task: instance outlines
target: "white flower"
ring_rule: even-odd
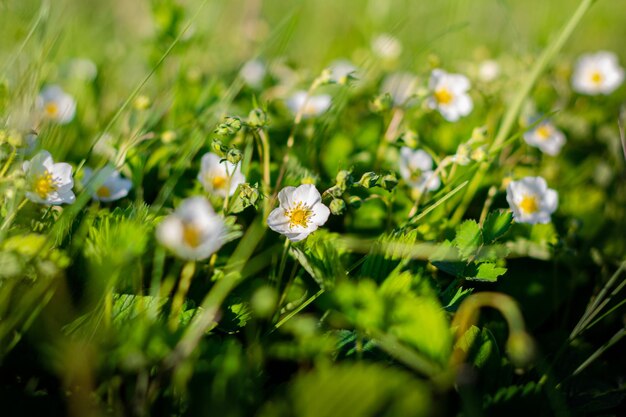
[[[192,197],[184,200],[175,212],[167,217],[157,226],[156,235],[160,243],[182,258],[197,260],[206,259],[214,253],[224,244],[226,229],[223,219],[215,213],[212,207],[204,197]]]
[[[416,93],[417,78],[414,74],[406,72],[398,72],[386,76],[381,86],[381,93],[388,93],[392,98],[394,105],[399,106],[407,103],[407,101]]]
[[[69,61],[68,64],[70,76],[77,79],[87,81],[93,81],[96,77],[98,73],[97,67],[95,63],[89,59],[85,58],[74,58]]]
[[[302,115],[306,118],[320,115],[321,114],[328,110],[331,104],[331,97],[325,94],[319,95],[315,95],[307,97],[307,93],[304,91],[297,91],[288,99],[286,103],[291,112],[295,115],[302,111]]]
[[[28,186],[26,197],[32,201],[43,204],[57,205],[64,204],[69,204],[75,202],[75,196],[72,190],[74,184],[72,176],[72,167],[66,163],[54,163],[50,154],[46,151],[40,151],[29,161],[23,162],[23,168]]]
[[[372,40],[371,45],[372,50],[376,56],[385,59],[392,60],[398,58],[402,52],[402,45],[400,41],[395,37],[389,34],[382,34],[377,36]]]
[[[602,94],[606,95],[611,93],[621,85],[624,79],[624,69],[619,66],[618,59],[614,53],[606,51],[600,51],[596,53],[582,55],[577,61],[572,79],[572,85],[574,90],[582,94],[595,95]]]
[[[523,135],[524,139],[528,145],[539,148],[543,152],[549,155],[554,156],[558,154],[566,141],[564,133],[559,130],[549,121],[543,121],[534,128]]]
[[[485,60],[480,63],[478,70],[478,76],[481,81],[486,82],[491,82],[498,78],[500,74],[501,70],[500,71],[500,66],[497,61],[493,60]]]
[[[259,59],[254,59],[246,62],[241,69],[239,74],[247,85],[254,88],[260,88],[266,75],[267,71],[266,65]]]
[[[105,202],[111,202],[126,197],[132,186],[132,182],[126,178],[122,177],[118,171],[113,170],[100,187],[92,192],[92,198],[95,200]],[[82,182],[86,185],[95,174],[90,168],[84,168],[84,172]]]
[[[354,76],[358,68],[349,61],[344,59],[340,59],[332,62],[329,67],[330,71],[330,79],[335,82],[341,84],[345,84],[349,76]]]
[[[473,110],[473,103],[471,98],[467,93],[470,87],[470,82],[466,76],[458,74],[451,74],[439,69],[435,69],[431,74],[429,84],[429,88],[432,94],[427,103],[430,108],[437,109],[446,120],[453,122],[458,120],[462,117],[467,115]]]
[[[76,103],[72,96],[66,93],[57,85],[52,85],[44,88],[39,94],[37,104],[44,118],[51,120],[60,124],[66,124],[72,121],[75,115],[76,107]]]
[[[518,181],[511,181],[507,187],[507,201],[513,212],[514,219],[520,223],[527,223],[532,224],[541,223],[543,224],[551,222],[551,215],[556,209],[558,205],[558,195],[556,191],[548,188],[545,180],[541,177],[526,177]]]
[[[439,177],[434,175],[433,166],[433,159],[428,153],[422,150],[413,150],[407,147],[401,147],[400,154],[399,169],[401,175],[410,186],[417,189],[421,192],[434,190],[440,187],[440,181]]]
[[[321,202],[321,195],[314,185],[310,184],[304,184],[297,187],[286,187],[281,190],[278,195],[280,206],[272,211],[268,217],[267,222],[269,228],[276,232],[283,234],[294,243],[302,240],[326,222],[330,213],[330,209]]]
[[[201,160],[201,168],[197,178],[202,184],[206,192],[223,197],[224,198],[233,194],[239,185],[245,182],[245,177],[241,172],[240,164],[233,164],[226,160],[222,161],[218,155],[211,153],[206,153]]]

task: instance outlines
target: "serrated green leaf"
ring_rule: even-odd
[[[467,220],[458,227],[456,236],[453,242],[455,246],[459,249],[459,252],[463,259],[469,258],[483,243],[483,237],[479,225],[473,220]]]
[[[466,269],[466,280],[480,281],[495,282],[499,276],[503,275],[507,270],[507,268],[499,267],[494,263],[488,262],[479,264],[471,265]]]
[[[512,223],[512,212],[507,210],[499,210],[497,211],[493,211],[488,214],[483,225],[483,229],[482,231],[485,243],[490,244],[505,234],[509,229]]]

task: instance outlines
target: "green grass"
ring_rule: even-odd
[[[607,96],[585,96],[572,91],[571,77],[578,55],[599,50],[614,51],[625,65],[626,9],[615,0],[549,1],[444,0],[435,2],[345,0],[270,1],[164,0],[126,2],[6,0],[0,3],[0,415],[141,416],[496,416],[534,413],[547,416],[622,415],[625,408],[623,335],[626,204],[625,161],[617,121],[626,98],[624,84]],[[189,196],[206,196],[224,224],[223,247],[201,260],[186,260],[156,238],[157,229]],[[281,188],[314,183],[332,212],[327,222],[301,242],[290,242],[266,226]],[[34,185],[21,166],[42,148],[73,167],[75,203],[55,207],[30,201],[25,195]],[[515,223],[506,199],[508,182],[527,176],[542,176],[560,197],[549,224]],[[427,106],[428,78],[435,67],[469,76],[474,110],[457,122],[449,122]],[[201,157],[209,151],[240,165],[247,182],[226,198],[206,191],[197,179]],[[421,196],[400,174],[400,147],[425,150],[432,158],[442,186]],[[66,125],[37,119],[36,100],[42,87],[57,83],[77,101],[76,117]],[[127,196],[109,204],[91,199],[108,175],[81,182],[85,167],[117,169],[134,184]],[[549,156],[526,144],[523,134],[549,118],[568,138],[559,156]],[[401,70],[415,73],[418,87],[411,103],[395,106],[380,92],[386,76]],[[331,109],[315,117],[291,113],[286,101],[296,89],[333,96]],[[382,32],[396,36],[404,48],[398,59],[384,60],[372,53],[371,40]],[[360,68],[353,83],[329,83],[324,68],[341,57]],[[245,61],[261,58],[269,68],[261,88],[249,87],[238,74]],[[502,73],[492,82],[480,81],[477,68],[485,59],[497,59]],[[88,58],[98,70],[93,78],[76,66],[75,58]],[[460,144],[468,148],[468,165],[452,163]],[[34,150],[27,147],[26,136],[37,132]]]

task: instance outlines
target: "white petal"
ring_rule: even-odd
[[[279,192],[278,197],[280,205],[280,207],[289,209],[292,206],[293,198],[292,196],[296,189],[297,188],[292,186],[289,186],[285,187]]]
[[[458,95],[454,103],[459,114],[459,115],[464,116],[470,114],[473,109],[473,104],[472,100],[470,96],[466,94]]]
[[[543,209],[547,211],[550,214],[557,210],[558,204],[558,193],[552,189],[548,189],[544,195],[542,205]]]
[[[267,224],[270,229],[279,233],[285,233],[289,231],[289,219],[286,217],[284,208],[279,207],[274,209],[269,215],[267,219]]]
[[[321,201],[321,196],[319,192],[313,184],[302,184],[295,189],[293,193],[292,198],[293,203],[301,202],[310,208]]]
[[[321,226],[326,223],[330,214],[330,211],[328,207],[320,202],[311,207],[312,213],[313,211],[311,220],[318,226]]]
[[[58,180],[62,184],[67,184],[71,182],[73,185],[72,172],[72,168],[70,164],[64,163],[55,163],[52,167],[51,172],[54,178]]]

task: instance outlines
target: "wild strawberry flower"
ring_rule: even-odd
[[[225,240],[226,228],[224,221],[213,209],[209,202],[203,197],[192,197],[184,200],[175,212],[166,217],[157,227],[156,234],[158,241],[177,255],[182,258],[193,260],[204,260],[220,249]]]
[[[518,181],[511,181],[507,187],[507,194],[506,199],[513,213],[515,221],[521,223],[535,224],[539,223],[543,224],[551,222],[551,214],[557,209],[558,203],[558,195],[556,191],[548,188],[547,184],[544,178],[540,177],[525,177]]]
[[[247,85],[253,88],[258,88],[262,87],[263,81],[267,73],[267,69],[265,64],[262,60],[258,59],[253,59],[246,62],[241,69],[239,74],[244,81]]]
[[[428,153],[423,150],[415,150],[403,146],[400,150],[400,157],[399,166],[400,174],[407,184],[421,192],[436,190],[441,184],[439,177],[435,175],[433,168],[433,159]]]
[[[398,106],[407,104],[410,99],[416,92],[417,82],[417,78],[414,74],[407,72],[397,72],[386,76],[381,85],[381,92],[389,94],[393,101],[394,105]]]
[[[224,160],[214,153],[206,153],[201,160],[201,168],[197,178],[202,184],[206,192],[210,194],[217,195],[223,198],[227,196],[233,195],[238,186],[246,181],[245,177],[241,172],[241,168],[239,163],[235,165],[228,161]]]
[[[501,71],[500,66],[497,61],[490,59],[482,61],[479,65],[478,70],[478,78],[482,81],[487,83],[495,81],[500,75]]]
[[[114,170],[99,187],[91,193],[93,200],[104,202],[110,202],[118,200],[127,196],[132,186],[132,182],[128,179],[124,178],[118,171]],[[82,181],[85,185],[92,179],[95,174],[94,171],[87,167],[82,171],[84,172]]]
[[[23,162],[23,168],[28,185],[27,198],[36,203],[52,205],[70,204],[75,201],[75,196],[72,190],[74,183],[72,176],[72,167],[66,163],[54,163],[53,159],[49,152],[44,150],[39,152],[29,161]]]
[[[75,115],[76,109],[76,103],[72,96],[64,92],[60,86],[56,85],[51,85],[43,88],[38,97],[37,104],[38,108],[45,119],[53,121],[60,124],[66,124],[72,121]]]
[[[432,109],[437,109],[440,113],[447,121],[454,122],[467,115],[473,110],[473,103],[471,97],[467,93],[470,87],[470,82],[466,76],[459,74],[451,74],[439,69],[436,69],[432,71],[429,83],[429,87],[431,94],[427,101],[427,105]]]
[[[558,155],[566,140],[564,133],[557,129],[551,121],[543,121],[531,130],[524,133],[523,138],[528,145],[539,148],[543,152],[552,156]]]
[[[330,79],[336,83],[341,84],[346,84],[349,76],[354,76],[358,69],[358,68],[349,61],[345,59],[340,59],[332,62],[329,67],[330,71]]]
[[[332,99],[330,95],[324,94],[307,96],[306,92],[301,90],[296,92],[286,101],[286,105],[294,115],[298,114],[301,110],[304,118],[308,118],[318,116],[326,111],[330,108]]]
[[[287,186],[278,193],[279,207],[273,210],[268,217],[267,222],[270,229],[284,235],[293,242],[297,242],[304,239],[327,221],[330,211],[328,207],[322,203],[320,193],[313,184],[304,184],[297,187]]]
[[[389,60],[393,60],[399,57],[402,52],[402,45],[400,41],[395,37],[389,34],[384,33],[377,36],[372,40],[371,45],[372,50],[375,55],[380,58]]]
[[[582,94],[593,95],[603,94],[608,95],[618,88],[624,80],[625,73],[623,68],[619,65],[617,56],[614,53],[606,51],[599,51],[599,52],[582,55],[577,61],[572,78],[572,85],[574,90]]]

